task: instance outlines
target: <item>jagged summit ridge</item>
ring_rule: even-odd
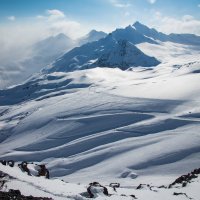
[[[172,33],[168,35],[169,34],[165,34],[161,32],[160,32],[153,28],[149,28],[149,27],[137,21],[133,24],[133,26],[136,31],[137,32],[143,35],[153,39],[154,40],[156,40],[164,42],[168,41],[170,42],[183,44],[190,45],[199,45],[200,43],[200,36],[199,36],[192,34],[176,34]]]
[[[114,48],[109,52],[107,54],[103,54],[94,64],[94,66],[109,67],[113,67],[115,66],[125,70],[130,67],[133,66],[137,67],[138,66],[145,66],[143,67],[153,66],[159,64],[159,61],[158,61],[154,58],[146,55],[130,42],[127,40],[118,40],[120,41],[116,41]]]
[[[160,63],[157,59],[146,55],[134,45],[144,42],[148,42],[156,45],[155,41],[143,35],[137,31],[135,29],[133,26],[129,26],[124,29],[117,29],[100,40],[88,43],[79,47],[75,48],[64,55],[55,61],[48,69],[44,69],[43,72],[48,73],[59,71],[64,72],[90,68],[97,67],[117,67],[124,70],[130,67],[144,66],[145,67],[155,66]]]

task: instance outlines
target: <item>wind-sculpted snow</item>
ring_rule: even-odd
[[[110,180],[127,183],[144,176],[151,174],[158,176],[164,174],[179,174],[199,166],[199,159],[200,154],[199,139],[200,122],[199,115],[200,111],[199,92],[199,74],[192,72],[199,69],[199,62],[171,65],[163,64],[155,68],[140,68],[124,71],[119,69],[99,68],[68,73],[64,72],[36,75],[23,84],[9,89],[0,91],[0,128],[1,132],[0,137],[0,157],[5,159],[35,161],[46,163],[53,177],[57,177],[75,182],[84,182],[98,180]]]

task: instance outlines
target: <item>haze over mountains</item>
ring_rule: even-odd
[[[76,69],[91,68],[100,64],[103,66],[107,65],[111,67],[116,66],[116,62],[112,62],[112,55],[117,54],[119,55],[119,51],[126,51],[119,44],[123,43],[122,41],[130,43],[134,45],[140,44],[145,42],[151,44],[158,44],[161,42],[169,42],[188,45],[197,46],[199,45],[200,37],[192,34],[173,34],[167,35],[150,28],[136,21],[134,24],[124,28],[117,29],[112,32],[113,44],[111,45],[118,46],[114,52],[110,52],[108,47],[103,48],[100,46],[106,45],[106,38],[112,38],[102,31],[93,30],[83,37],[80,38],[75,41],[71,39],[62,33],[45,39],[35,44],[30,49],[28,56],[18,61],[12,61],[7,67],[2,68],[0,88],[4,88],[21,82],[26,79],[31,75],[38,72],[46,66],[54,62],[52,65],[54,69],[60,68],[61,72],[64,66],[66,72]],[[133,51],[139,54],[143,53],[142,57],[151,55],[144,55],[145,53],[135,49],[130,51],[128,50],[125,60],[121,59],[121,65],[124,70],[131,66],[152,66],[160,63],[159,59],[146,57],[141,63],[141,58],[134,59],[130,59],[127,57],[132,56]],[[73,50],[74,53],[71,52],[61,58],[60,57],[67,52],[75,47],[80,46],[84,44],[89,45],[83,47],[78,50]],[[17,73],[9,71],[10,68],[14,69],[16,65]],[[80,54],[82,48],[84,52],[87,47],[91,50]],[[4,68],[8,69],[7,74],[4,70]],[[97,42],[100,39],[104,39],[100,42]],[[64,61],[66,56],[67,62]],[[86,44],[96,42],[93,44]]]
[[[107,33],[106,33],[102,31],[91,30],[88,34],[78,39],[78,43],[80,46],[84,44],[96,41],[98,41],[98,40],[103,38],[107,36]]]
[[[25,56],[19,60],[8,61],[6,65],[6,61],[3,66],[0,66],[0,89],[10,86],[14,84],[18,84],[26,80],[30,76],[34,73],[38,72],[43,68],[48,65],[59,57],[63,54],[75,47],[88,42],[92,42],[104,37],[105,37],[106,33],[93,30],[83,37],[76,40],[73,40],[64,34],[63,33],[57,34],[59,35],[49,37],[38,42],[29,47],[27,51],[28,51],[27,55],[23,55]]]

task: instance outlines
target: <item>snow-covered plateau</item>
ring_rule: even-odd
[[[13,167],[0,165],[0,170],[13,178],[7,181],[5,191],[12,189],[19,189],[23,195],[28,195],[48,197],[55,199],[70,199],[83,200],[89,198],[86,194],[89,183],[98,182],[108,188],[109,196],[103,194],[101,187],[93,188],[96,199],[132,199],[136,198],[140,200],[169,200],[200,199],[200,175],[188,183],[186,187],[179,186],[170,188],[158,187],[163,185],[167,186],[180,176],[200,167],[200,50],[199,46],[177,43],[173,41],[162,41],[157,39],[152,42],[147,41],[136,44],[138,50],[159,61],[158,66],[142,67],[144,66],[131,67],[124,71],[118,68],[98,67],[68,72],[59,70],[44,71],[33,76],[24,83],[0,91],[0,159],[44,163],[50,171],[50,179],[30,176],[22,172],[17,166]],[[109,183],[121,183],[115,192]],[[151,186],[143,185],[141,190],[136,189],[139,184],[148,184]],[[97,47],[98,41],[87,45]],[[97,62],[91,59],[91,63]]]

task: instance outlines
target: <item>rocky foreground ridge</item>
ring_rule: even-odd
[[[177,189],[172,193],[174,197],[175,196],[188,199],[194,199],[184,192],[182,192],[182,188],[190,187],[190,184],[195,182],[195,181],[199,180],[200,174],[200,167],[187,174],[182,175],[176,179],[168,185],[161,185],[157,186],[150,184],[140,184],[134,188],[131,189],[132,194],[118,193],[123,187],[120,183],[111,183],[108,185],[103,185],[98,182],[93,182],[86,186],[86,191],[79,193],[81,199],[86,199],[97,198],[102,195],[106,199],[113,199],[113,197],[122,197],[130,199],[139,199],[135,193],[137,193],[136,191],[146,191],[144,190],[150,191],[154,193],[158,193],[162,190],[168,190]],[[43,197],[34,197],[34,194],[27,196],[22,194],[21,190],[16,189],[8,188],[7,183],[10,182],[15,181],[16,178],[0,170],[0,200],[9,200],[13,199],[20,200],[51,200],[55,198]],[[20,163],[17,163],[11,160],[7,161],[1,159],[0,163],[7,168],[18,168],[26,175],[30,176],[43,177],[49,179],[51,174],[44,164],[30,163],[24,161]],[[79,199],[78,197],[74,199]],[[51,179],[54,180],[56,179]],[[135,188],[135,192],[134,191]]]

